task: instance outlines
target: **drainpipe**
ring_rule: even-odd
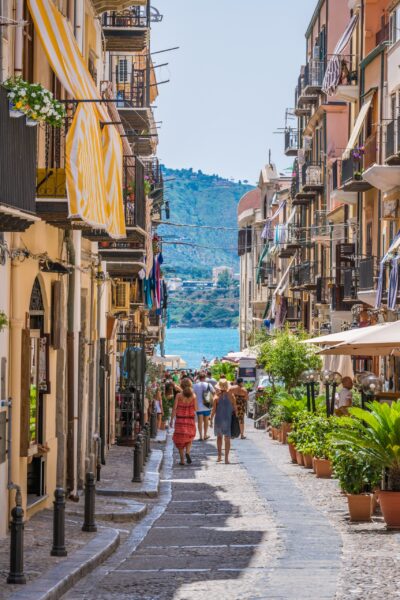
[[[79,268],[81,264],[81,232],[74,230],[71,237],[71,232],[67,232],[67,245],[69,260],[76,267],[69,276],[68,297],[68,332],[67,336],[68,346],[68,426],[67,451],[67,481],[70,492],[70,497],[76,498],[77,494],[78,439],[78,388],[79,366],[79,336],[81,328],[80,302],[81,294],[81,284]]]
[[[77,41],[78,46],[83,56],[83,13],[84,7],[83,0],[74,0],[74,34]]]
[[[13,399],[9,398],[7,404],[8,409],[8,413],[7,452],[8,466],[8,490],[16,490],[16,503],[21,505],[22,501],[21,494],[21,489],[20,485],[16,484],[12,481],[12,424],[12,400]]]
[[[146,68],[146,89],[145,93],[146,101],[146,107],[150,107],[150,70],[151,58],[150,51],[151,53],[150,42],[150,35],[147,49]],[[146,15],[148,27],[150,28],[150,19],[151,11],[150,0],[147,0],[146,9]]]
[[[22,76],[23,68],[23,0],[16,0],[15,19],[18,24],[15,30],[15,36],[14,59],[14,71],[16,76]]]
[[[98,372],[100,408],[99,430],[100,438],[100,458],[101,464],[105,464],[106,425],[106,284],[103,278],[105,263],[104,260],[99,266],[97,283],[98,309],[98,331],[99,341]]]

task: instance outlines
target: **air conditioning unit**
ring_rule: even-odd
[[[117,282],[112,288],[112,312],[115,313],[125,312],[128,313],[130,308],[130,283],[124,282]]]

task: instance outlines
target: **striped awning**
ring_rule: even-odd
[[[146,6],[148,0],[92,0],[92,3],[95,9],[98,14],[108,11],[120,11],[131,7],[132,6]]]
[[[341,66],[343,52],[350,41],[353,33],[358,21],[358,14],[355,14],[351,19],[347,27],[342,36],[336,44],[333,54],[328,63],[322,86],[322,91],[328,95],[333,95],[335,92],[340,82],[341,72],[342,64]]]
[[[107,109],[98,102],[83,102],[78,104],[71,127],[67,135],[66,152],[66,179],[70,218],[80,218],[94,228],[105,229],[112,238],[121,238],[126,236],[122,191],[122,168],[123,156],[121,138],[115,126],[107,126],[101,129],[100,123],[110,121]],[[61,84],[73,99],[100,100],[101,98],[81,54],[69,23],[50,0],[28,0],[30,12],[50,64]]]

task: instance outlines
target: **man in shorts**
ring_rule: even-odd
[[[211,437],[207,435],[212,405],[208,405],[207,396],[214,395],[215,391],[214,387],[206,381],[206,374],[201,371],[197,382],[193,385],[193,390],[197,398],[198,410],[197,409],[198,428],[200,441],[207,440]]]

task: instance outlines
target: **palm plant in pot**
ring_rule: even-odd
[[[359,452],[353,447],[348,445],[346,448],[337,448],[332,450],[333,475],[338,479],[342,491],[346,493],[350,517],[350,521],[370,521],[373,511],[373,497],[372,490],[380,483],[381,475],[381,470],[375,461],[368,460]],[[338,435],[340,440],[341,430],[334,433],[332,439],[334,445],[334,436]]]
[[[335,444],[339,447],[345,449],[350,445],[367,461],[371,461],[382,470],[381,490],[379,494],[379,501],[384,519],[388,528],[400,528],[400,400],[390,405],[374,401],[368,405],[369,411],[358,408],[352,408],[348,411],[360,426],[349,429],[344,429],[335,435]]]

